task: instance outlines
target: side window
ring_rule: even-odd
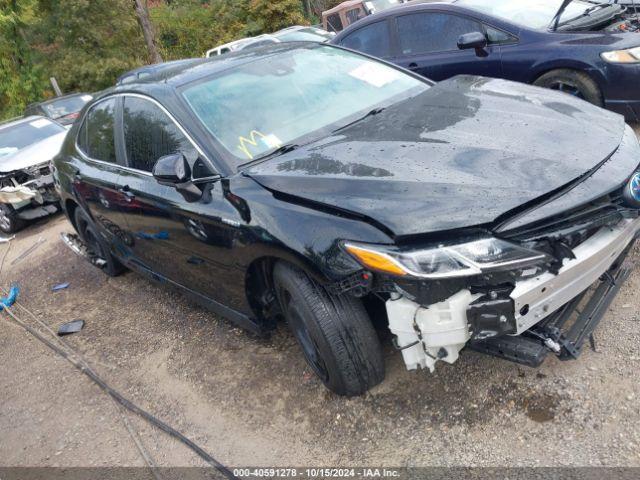
[[[420,14],[405,15],[397,18],[397,23],[401,52],[405,55],[410,55],[457,50],[457,41],[461,35],[473,32],[483,32],[480,23],[464,17],[442,13],[418,13]]]
[[[97,104],[90,109],[87,114],[78,136],[78,144],[84,154],[93,159],[100,160],[105,162],[116,163],[115,144],[114,133],[115,99],[108,99]]]
[[[342,42],[342,46],[366,53],[375,56],[382,57],[386,57],[390,56],[390,39],[388,21],[384,20],[364,27],[357,30],[346,37]]]
[[[501,44],[514,42],[518,39],[512,35],[508,33],[501,30],[496,29],[492,27],[486,26],[487,38],[490,44]]]
[[[135,97],[124,97],[123,123],[125,148],[128,164],[131,168],[151,172],[154,165],[160,157],[179,152],[184,154],[192,165],[198,157],[197,151],[168,116],[156,105],[148,100]]]
[[[333,32],[338,32],[342,30],[343,29],[343,25],[339,14],[337,13],[335,14],[329,15],[327,18],[327,23],[328,31]]]

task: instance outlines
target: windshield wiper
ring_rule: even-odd
[[[353,125],[367,118],[377,115],[382,112],[387,108],[385,107],[379,107],[373,109],[363,116],[345,125],[340,127],[332,132],[332,133],[336,133]]]
[[[265,155],[260,157],[256,158],[256,160],[262,160],[273,157],[288,153],[300,147],[300,145],[296,144],[286,144],[281,146]]]

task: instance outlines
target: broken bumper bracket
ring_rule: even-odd
[[[593,287],[581,293],[554,313],[519,336],[506,336],[471,342],[470,349],[532,367],[539,367],[549,353],[555,353],[560,360],[576,359],[580,354],[585,343],[592,335],[615,297],[633,269],[633,264],[626,258],[631,246],[631,244],[606,273],[598,281]],[[577,310],[580,304],[585,304],[581,311]],[[570,324],[572,318],[576,319]]]

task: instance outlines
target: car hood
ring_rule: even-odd
[[[67,134],[67,131],[54,135],[22,149],[15,153],[5,157],[0,157],[0,172],[6,173],[23,169],[38,165],[51,160],[59,152],[62,145]]]
[[[460,76],[438,84],[416,97],[394,105],[375,116],[369,117],[328,137],[252,167],[244,172],[270,191],[286,194],[290,198],[324,205],[366,217],[385,227],[395,236],[413,235],[490,224],[522,206],[548,197],[594,170],[617,150],[625,131],[625,124],[622,117],[561,93],[507,81],[468,76]]]

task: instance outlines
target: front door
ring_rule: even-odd
[[[124,212],[127,224],[135,239],[132,254],[139,267],[151,273],[158,278],[181,286],[221,303],[234,307],[231,301],[233,297],[225,280],[237,274],[228,251],[233,247],[233,235],[229,226],[222,223],[223,210],[230,208],[224,198],[220,182],[201,185],[204,195],[200,201],[189,202],[174,187],[161,185],[151,175],[152,167],[161,156],[182,152],[192,166],[196,164],[205,171],[198,176],[211,175],[193,144],[186,137],[171,118],[153,101],[141,97],[125,96],[123,108],[123,128],[124,152],[128,168],[122,172],[119,180],[121,187],[130,194],[130,205]]]
[[[497,77],[501,75],[500,47],[491,45],[480,51],[474,49],[460,50],[457,45],[460,35],[475,32],[485,33],[482,24],[472,18],[440,12],[428,12],[400,15],[396,19],[398,50],[393,61],[399,65],[435,81],[441,81],[456,75],[464,74]]]

